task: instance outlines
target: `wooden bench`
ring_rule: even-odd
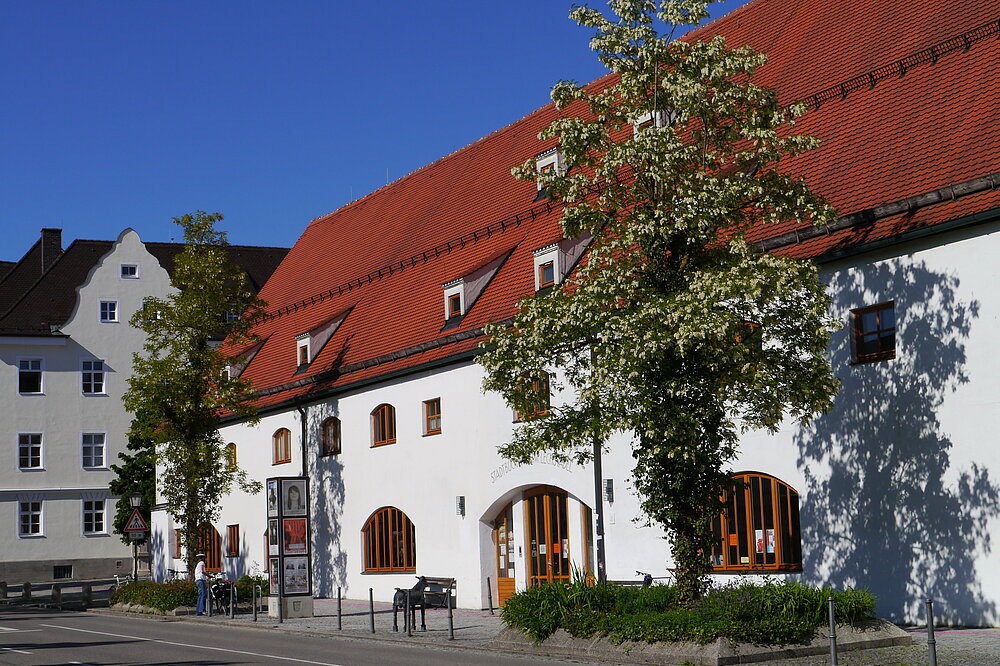
[[[424,604],[426,607],[439,608],[445,608],[449,602],[449,598],[452,594],[456,583],[456,579],[447,577],[424,577],[427,583],[427,587],[423,593]]]

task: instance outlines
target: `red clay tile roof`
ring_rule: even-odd
[[[535,203],[535,184],[514,180],[509,169],[552,146],[537,140],[537,133],[557,115],[550,105],[351,204],[311,222],[261,293],[273,313],[257,330],[267,340],[244,372],[262,394],[257,405],[266,409],[296,398],[313,398],[363,382],[474,352],[483,324],[512,316],[518,299],[533,291],[532,252],[559,239],[558,211]],[[766,228],[756,241],[791,233],[774,251],[801,257],[818,257],[1000,206],[1000,193],[989,190],[922,208],[876,216],[869,209],[992,174],[1000,185],[1000,115],[995,112],[1000,95],[1000,9],[994,0],[931,0],[898,4],[872,0],[847,5],[826,0],[756,0],[699,30],[694,35],[724,34],[732,45],[749,44],[770,55],[758,81],[778,90],[784,103],[818,95],[796,129],[822,138],[821,148],[788,162],[788,171],[805,179],[856,225],[795,241],[795,225]],[[458,326],[444,331],[443,285],[509,250],[511,255]],[[350,313],[306,371],[297,375],[295,336],[350,308]]]

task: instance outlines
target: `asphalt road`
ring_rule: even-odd
[[[521,666],[536,663],[581,663],[468,649],[412,645],[397,642],[297,635],[270,629],[251,629],[156,617],[133,617],[21,607],[0,607],[0,664],[16,666],[48,666],[71,664],[100,666],[141,664],[146,665],[228,665],[235,664],[286,665],[308,664],[320,666],[373,665],[381,666],[474,664],[486,666],[515,664]]]

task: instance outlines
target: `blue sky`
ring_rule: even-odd
[[[586,82],[604,73],[588,46],[589,32],[567,19],[570,0],[510,0],[488,3],[477,0],[384,0],[380,2],[217,0],[159,2],[54,0],[37,2],[0,0],[0,225],[5,241],[0,260],[17,260],[37,238],[41,227],[63,228],[64,245],[75,238],[112,239],[125,227],[134,227],[145,241],[180,239],[170,218],[197,209],[223,213],[231,243],[291,246],[308,222],[547,104],[549,87],[562,77]],[[715,16],[741,5],[745,0],[731,0],[714,5]]]

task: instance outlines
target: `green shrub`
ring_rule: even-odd
[[[146,581],[138,581],[118,588],[111,599],[111,603],[126,603],[142,605],[164,611],[169,611],[181,606],[195,606],[197,601],[197,588],[194,582],[186,581],[172,581],[165,583],[158,583]]]
[[[252,576],[248,575],[244,575],[236,582],[238,597],[241,603],[250,603],[252,599],[253,589],[253,585],[260,585],[264,597],[269,596],[269,582],[267,577],[262,575]]]
[[[538,643],[561,627],[576,637],[586,638],[598,634],[607,635],[613,642],[632,641],[648,642],[690,640],[705,643],[721,636],[755,644],[789,642],[803,639],[827,622],[827,598],[833,595],[837,622],[854,623],[874,617],[875,599],[871,593],[861,590],[834,591],[826,588],[812,588],[796,582],[768,580],[761,584],[739,580],[711,591],[691,607],[680,606],[674,586],[653,586],[649,588],[629,588],[608,584],[588,586],[580,579],[571,584],[556,583],[530,588],[508,599],[501,612],[505,625],[519,629]]]

